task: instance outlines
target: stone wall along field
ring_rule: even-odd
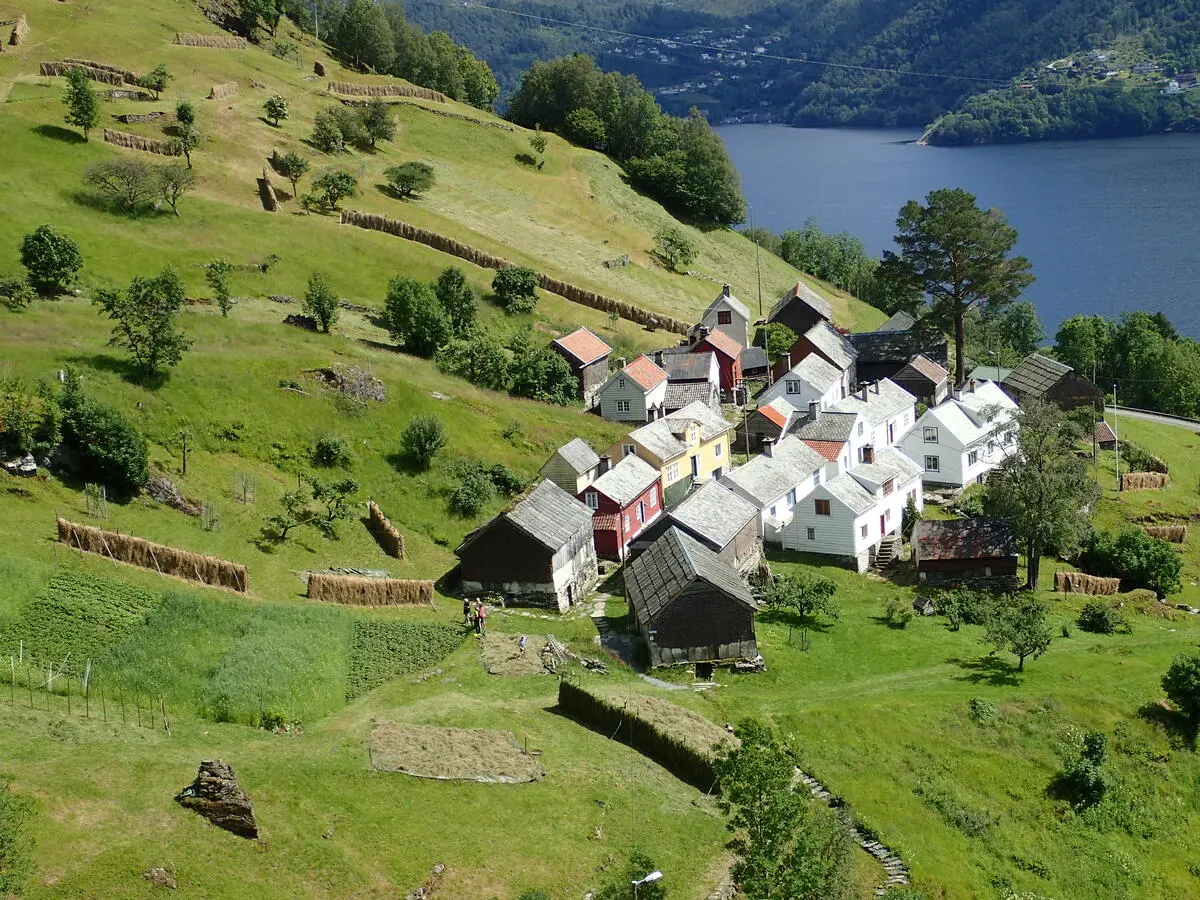
[[[1150,526],[1144,526],[1144,530],[1149,536],[1168,541],[1171,543],[1183,543],[1187,540],[1188,528],[1187,524],[1176,524],[1174,525]]]
[[[263,206],[266,211],[275,212],[278,208],[278,199],[273,185],[271,182],[266,168],[263,168],[262,177],[258,179],[258,183],[261,201]]]
[[[8,43],[13,46],[17,46],[24,42],[29,35],[30,29],[26,15],[22,14],[17,19],[9,38]]]
[[[157,111],[141,114],[123,114],[114,116],[115,120],[124,124],[133,124],[154,121],[166,115],[164,112]]]
[[[71,69],[82,68],[91,80],[114,86],[118,86],[125,83],[122,75],[110,71],[77,64],[71,64],[64,62],[41,62],[40,67],[40,74],[44,76],[57,77],[65,76]]]
[[[72,65],[85,67],[113,73],[120,76],[125,84],[136,85],[138,78],[136,74],[128,70],[94,61],[76,58],[66,57],[62,62]]]
[[[559,684],[558,706],[563,712],[594,729],[617,739],[662,765],[678,777],[704,791],[716,789],[716,777],[712,766],[715,746],[734,746],[737,740],[723,728],[697,714],[662,699],[638,696],[606,696],[564,679]]]
[[[1136,472],[1122,475],[1122,491],[1155,490],[1162,489],[1170,486],[1171,479],[1169,474],[1149,472]]]
[[[113,560],[156,571],[163,574],[230,589],[243,593],[248,590],[248,569],[243,565],[154,543],[129,535],[125,535],[57,518],[58,541],[81,551],[105,556]]]
[[[210,93],[206,99],[213,100],[222,100],[238,94],[238,83],[235,81],[219,84],[215,84],[211,86]]]
[[[364,213],[352,210],[342,210],[341,224],[379,231],[429,246],[434,249],[467,261],[483,268],[497,269],[514,264],[507,260],[465,244],[447,236],[379,215]],[[626,302],[592,292],[539,273],[539,285],[542,289],[576,303],[605,312],[614,312],[622,318],[648,328],[659,329],[683,335],[689,334],[690,325],[682,321],[650,311]]]
[[[179,45],[195,47],[243,50],[247,48],[247,41],[243,38],[225,35],[207,35],[192,33],[177,33],[174,42]]]
[[[423,87],[408,85],[366,85],[343,82],[328,82],[327,89],[329,93],[342,95],[373,98],[406,97],[422,99],[442,103],[448,102],[448,96],[438,91]]]
[[[117,146],[168,156],[181,156],[181,151],[177,144],[171,141],[151,139],[107,128],[104,131],[104,141]]]
[[[1059,571],[1055,573],[1055,592],[1107,596],[1116,594],[1120,592],[1120,579],[1089,575],[1084,573]]]
[[[368,503],[368,527],[386,554],[402,561],[405,557],[405,549],[403,537],[382,512],[380,507],[371,499]]]
[[[349,605],[375,607],[384,606],[411,606],[424,605],[433,606],[433,581],[388,579],[318,573],[311,573],[308,577],[307,597],[316,601]]]

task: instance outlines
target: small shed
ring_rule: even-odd
[[[589,407],[597,392],[607,379],[609,374],[609,357],[612,351],[610,346],[586,328],[582,327],[552,342],[551,347],[566,359],[579,382],[579,396]]]
[[[977,518],[944,521],[925,519],[916,524],[912,535],[913,557],[920,583],[932,586],[955,587],[960,586],[993,591],[1011,591],[1017,588],[1018,547],[1012,529],[1005,523],[994,519]]]
[[[758,659],[753,617],[758,607],[739,573],[719,556],[677,528],[669,528],[649,549],[628,565],[625,574],[626,595],[639,630],[649,649],[651,666],[734,662]]]
[[[565,492],[574,496],[578,494],[599,476],[601,460],[594,450],[581,438],[575,438],[554,452],[540,470],[541,476],[553,482]]]
[[[928,406],[936,406],[946,399],[950,392],[949,374],[946,368],[925,356],[919,354],[914,357],[891,379]]]
[[[1102,420],[1095,425],[1094,439],[1099,449],[1108,450],[1115,450],[1117,443],[1117,437],[1111,426],[1105,421]]]
[[[1042,400],[1053,403],[1066,410],[1089,406],[1101,411],[1105,408],[1103,392],[1093,383],[1062,362],[1034,353],[1025,359],[1001,381],[1001,388],[1020,406],[1031,400]]]
[[[546,479],[511,507],[468,534],[455,552],[460,559],[462,587],[465,594],[498,593],[509,603],[554,608],[563,611],[583,599],[595,583],[598,573],[593,534],[593,511]]]

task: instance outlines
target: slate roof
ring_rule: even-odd
[[[1041,397],[1055,384],[1072,371],[1071,367],[1043,355],[1034,353],[1021,362],[1003,381],[1004,386],[1028,397]]]
[[[826,321],[822,321],[813,326],[804,336],[815,346],[825,354],[833,364],[843,371],[847,370],[859,354],[853,344]]]
[[[864,400],[861,390],[851,394],[831,406],[830,410],[836,412],[858,412],[871,428],[909,406],[915,405],[916,399],[912,394],[889,379],[886,378],[865,387],[866,395]]]
[[[568,542],[580,529],[590,525],[593,511],[550,481],[545,479],[531,493],[502,515],[550,549],[556,551]]]
[[[905,364],[916,355],[922,354],[940,363],[948,360],[948,340],[942,335],[929,333],[923,330],[913,329],[905,331],[881,331],[851,334],[848,339],[857,352],[859,364],[886,363]]]
[[[906,331],[911,330],[916,323],[916,319],[910,314],[902,310],[895,313],[884,323],[876,329],[877,332],[900,331]]]
[[[665,461],[674,458],[687,450],[689,445],[675,434],[682,431],[690,420],[699,423],[701,439],[708,440],[735,427],[703,402],[692,402],[678,411],[639,428],[630,433],[629,439],[640,444],[658,458]]]
[[[661,472],[634,454],[625,455],[615,466],[596,479],[588,489],[598,491],[624,508],[640,496],[659,478]]]
[[[856,516],[868,511],[875,505],[876,501],[874,494],[868,491],[855,479],[849,473],[842,473],[825,483],[824,487],[834,498],[853,511]]]
[[[832,388],[839,380],[841,373],[837,368],[821,357],[815,354],[810,354],[794,366],[788,374],[802,379],[816,390],[823,394]]]
[[[752,346],[743,349],[741,357],[743,372],[746,373],[756,370],[766,370],[769,366],[769,360],[765,349],[760,347]]]
[[[713,552],[679,529],[673,527],[668,529],[644,552],[627,566],[624,577],[626,594],[639,624],[644,629],[690,584],[697,578],[706,582],[722,593],[752,609],[758,609],[749,590],[735,569]]]
[[[818,413],[816,418],[801,425],[795,432],[796,436],[806,441],[823,441],[845,443],[850,437],[857,418],[857,411],[826,410]]]
[[[667,373],[647,357],[643,355],[635,359],[617,374],[622,374],[629,378],[645,391],[651,390],[668,379]]]
[[[772,308],[767,317],[768,321],[775,321],[779,313],[792,302],[800,302],[812,309],[825,319],[829,321],[832,317],[832,309],[828,301],[802,282],[797,282]]]
[[[699,382],[668,382],[664,403],[664,407],[669,410],[679,410],[695,402],[699,402],[711,407],[715,402],[719,402],[718,389],[715,385],[707,381]]]
[[[706,310],[702,318],[707,318],[707,315],[723,304],[726,304],[743,318],[749,321],[751,317],[749,309],[740,301],[728,291],[728,285],[722,293],[712,302]]]
[[[704,404],[699,402],[690,404],[660,421],[673,421],[682,422],[690,418],[698,421],[701,427],[701,436],[703,440],[709,440],[719,435],[731,430],[735,427],[718,412]]]
[[[861,463],[854,466],[847,473],[858,480],[881,486],[891,479],[895,479],[901,484],[909,482],[922,474],[923,469],[903,453],[893,448],[888,448],[876,454],[874,463]]]
[[[938,385],[947,380],[949,375],[948,371],[938,363],[922,355],[918,354],[910,360],[898,375],[902,375],[911,370],[923,376],[933,384]]]
[[[710,480],[691,494],[669,513],[669,517],[692,532],[709,540],[719,548],[723,548],[738,535],[759,511],[748,501],[732,492],[718,481]]]
[[[586,366],[610,354],[612,350],[606,343],[591,332],[586,328],[582,327],[573,332],[557,339],[553,343],[564,350],[577,361],[580,366]]]
[[[942,520],[923,519],[916,524],[912,538],[915,559],[918,563],[923,560],[946,560],[1016,558],[1018,551],[1016,540],[1010,527],[1006,524],[995,519],[974,519]]]
[[[582,474],[596,467],[599,463],[599,457],[593,449],[581,438],[575,438],[560,448],[556,452],[572,469],[577,475]]]
[[[743,346],[724,332],[717,330],[713,330],[694,346],[708,345],[731,359],[739,359],[743,350]]]
[[[713,354],[709,352],[664,352],[661,367],[667,372],[669,381],[684,381],[707,380],[712,371]]]

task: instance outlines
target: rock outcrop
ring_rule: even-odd
[[[257,839],[259,833],[250,798],[243,792],[231,767],[222,760],[206,760],[201,762],[197,777],[193,783],[182,790],[175,798],[181,805],[195,811],[215,825],[241,837]]]

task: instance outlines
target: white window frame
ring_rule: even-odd
[[[591,490],[585,492],[585,503],[589,509],[595,511],[599,509],[599,497],[598,492]]]
[[[924,467],[927,472],[940,472],[940,457],[935,455],[926,455],[924,461]]]
[[[616,400],[617,413],[627,413],[631,411],[631,400]]]
[[[795,488],[793,488],[788,491],[786,502],[789,509],[794,508],[797,501],[797,492]]]
[[[860,528],[860,532],[861,538],[867,538],[869,535],[869,523],[865,523]]]
[[[811,541],[815,540],[816,536],[816,529],[812,527],[807,527],[807,539]]]
[[[786,394],[791,395],[797,395],[802,393],[802,385],[800,381],[793,379],[789,379],[785,381],[786,389]]]
[[[714,445],[714,457],[718,459],[722,458],[722,444],[718,442],[718,443]]]
[[[625,456],[635,455],[636,451],[636,445],[632,444],[622,444],[622,455]]]
[[[646,505],[644,501],[639,501],[636,510],[637,520],[640,524],[644,524],[646,520]]]
[[[939,443],[939,431],[937,426],[923,426],[923,442],[928,443],[935,444]]]
[[[975,466],[978,462],[979,454],[978,450],[973,450],[968,452],[967,461],[968,466]]]
[[[814,471],[812,484],[815,487],[820,485],[820,470],[816,470],[818,471]]]
[[[668,483],[673,483],[679,479],[679,463],[675,462],[668,465],[666,471]]]
[[[864,423],[860,421],[857,425],[857,436],[862,436],[864,433],[865,427]]]

